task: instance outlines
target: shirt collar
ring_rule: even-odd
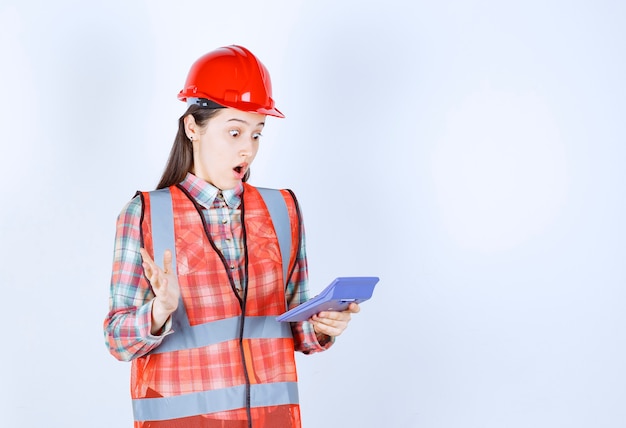
[[[231,209],[239,208],[241,201],[241,196],[243,192],[243,184],[239,183],[235,188],[226,190],[221,190],[198,177],[190,173],[188,173],[185,178],[180,184],[199,204],[208,209],[211,208],[216,197],[221,192],[226,203]]]

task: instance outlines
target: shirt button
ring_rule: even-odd
[[[227,218],[223,218],[222,220],[222,224],[224,224],[228,223],[228,219]]]
[[[234,270],[235,268],[234,264],[233,266],[232,264],[230,267],[231,270]]]

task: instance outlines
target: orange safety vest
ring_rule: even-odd
[[[181,293],[181,303],[172,316],[172,333],[166,336],[160,345],[148,354],[132,360],[131,383],[135,428],[163,427],[208,428],[216,427],[231,428],[293,428],[301,426],[293,339],[289,323],[279,323],[274,318],[286,310],[285,285],[280,245],[267,207],[257,189],[245,183],[241,208],[244,245],[247,259],[247,286],[241,298],[236,291],[230,277],[230,268],[211,240],[198,206],[181,186],[169,187],[173,217],[163,216],[156,221],[152,217],[150,192],[141,192],[144,210],[142,224],[143,246],[154,255],[153,228],[159,228],[168,221],[172,223],[176,267]],[[291,242],[299,243],[299,224],[296,203],[288,191],[282,189],[290,222]],[[288,266],[294,265],[299,245],[292,245]]]

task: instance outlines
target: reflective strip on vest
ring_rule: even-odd
[[[189,322],[184,309],[178,310],[173,314],[172,323],[173,333],[163,338],[163,342],[149,353],[156,354],[186,349],[197,348],[215,344],[230,340],[239,339],[239,326],[241,321],[240,317],[229,318],[189,327]],[[291,338],[292,334],[289,323],[278,323],[275,316],[264,316],[252,317],[248,316],[245,320],[243,338],[247,339],[264,338]],[[181,300],[179,308],[184,306]],[[186,327],[182,325],[186,323]]]
[[[287,206],[281,192],[275,189],[261,188],[256,188],[261,195],[268,209],[279,243],[282,258],[283,280],[286,285],[291,251],[291,236],[290,221]]]
[[[177,273],[176,256],[174,234],[174,223],[173,206],[169,188],[165,188],[150,192],[150,198],[151,210],[153,214],[151,218],[151,225],[153,238],[153,250],[154,262],[163,269],[163,256],[166,249],[170,249],[172,254],[172,265],[174,273]]]
[[[245,408],[246,404],[245,400],[246,390],[245,385],[215,390],[193,393],[170,397],[137,399],[133,400],[134,421],[152,421],[182,418],[199,414],[208,414],[216,412]],[[297,382],[284,382],[282,383],[256,384],[250,386],[251,400],[251,407],[261,407],[294,404],[298,403]]]

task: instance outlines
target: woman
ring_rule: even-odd
[[[308,300],[307,271],[304,231],[297,202],[291,190],[274,191],[286,213],[284,222],[274,215],[266,193],[246,183],[257,151],[266,116],[285,117],[274,105],[270,77],[266,68],[250,51],[240,46],[226,46],[208,53],[195,62],[178,97],[189,105],[179,122],[179,129],[157,192],[138,192],[118,216],[110,297],[110,311],[103,325],[109,350],[119,360],[132,361],[131,386],[135,427],[300,427],[294,350],[309,354],[328,349],[360,307],[354,303],[345,312],[323,312],[302,323],[278,323],[275,316]]]

